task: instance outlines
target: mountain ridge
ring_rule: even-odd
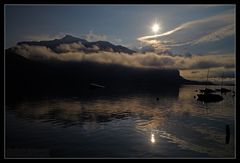
[[[132,54],[137,52],[126,47],[119,45],[115,45],[107,41],[100,41],[90,42],[84,39],[78,38],[71,35],[65,35],[63,38],[59,39],[50,40],[46,41],[26,41],[18,42],[17,45],[24,45],[24,44],[32,46],[45,46],[51,49],[55,52],[59,53],[58,49],[57,51],[58,46],[59,46],[62,44],[81,43],[85,47],[80,50],[87,51],[86,47],[87,48],[92,48],[95,46],[97,46],[98,47],[100,51],[107,51],[112,52],[125,53]]]

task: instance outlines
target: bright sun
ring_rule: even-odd
[[[154,24],[152,27],[152,31],[155,33],[157,33],[158,32],[160,28],[158,24]]]

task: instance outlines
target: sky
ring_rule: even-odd
[[[232,57],[232,63],[235,55],[235,5],[5,5],[5,48],[15,46],[17,42],[33,40],[35,41],[44,40],[51,40],[62,37],[67,34],[86,39],[89,41],[95,41],[102,40],[107,41],[141,51],[149,50],[157,54],[174,55],[185,55],[198,57],[203,56],[210,58],[215,55],[221,57],[223,56]],[[199,71],[187,70],[182,67],[182,72],[185,76],[189,76],[193,77]],[[152,28],[154,24],[158,24],[159,30],[154,32]],[[203,65],[195,68],[206,68],[206,64],[198,63]]]

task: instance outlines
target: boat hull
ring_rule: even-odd
[[[218,102],[223,100],[223,97],[219,95],[215,94],[200,94],[196,95],[198,96],[197,100],[199,101],[208,102]]]

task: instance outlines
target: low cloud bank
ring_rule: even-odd
[[[62,44],[57,47],[60,53],[56,53],[49,48],[42,46],[38,46],[20,45],[13,48],[16,53],[26,58],[37,60],[39,59],[44,60],[50,60],[73,61],[91,61],[100,63],[113,64],[117,64],[126,66],[137,67],[165,68],[170,68],[184,70],[188,70],[212,68],[222,67],[229,68],[235,68],[234,55],[229,54],[221,55],[193,55],[189,56],[181,55],[172,55],[164,54],[160,55],[153,52],[143,53],[135,53],[131,55],[123,53],[108,52],[104,51],[99,51],[98,46],[89,48],[90,53],[86,53],[86,51],[81,51],[81,49],[85,48],[83,44],[77,43],[72,44]]]

